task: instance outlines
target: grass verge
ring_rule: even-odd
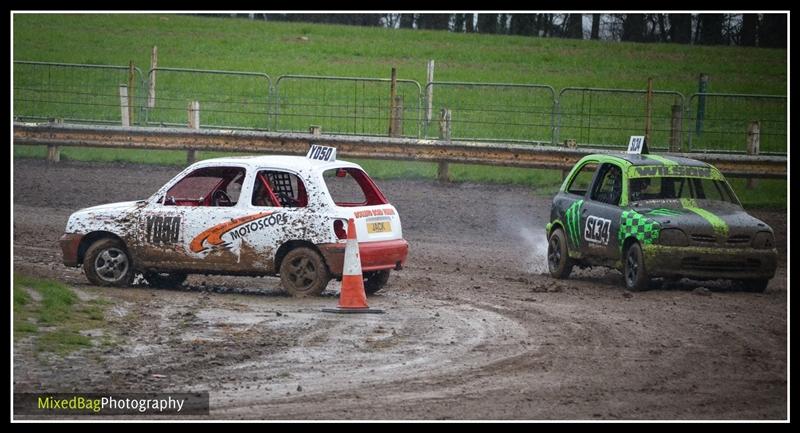
[[[64,355],[79,349],[92,346],[95,342],[85,331],[102,329],[107,325],[103,315],[110,302],[103,299],[81,300],[72,289],[60,282],[15,274],[13,282],[14,341],[27,337],[33,337],[35,350],[40,353],[47,352]]]

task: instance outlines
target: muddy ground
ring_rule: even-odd
[[[764,294],[746,293],[724,281],[694,282],[686,280],[660,289],[636,293],[624,291],[619,272],[601,269],[577,270],[569,280],[557,281],[545,275],[544,230],[550,203],[527,188],[464,184],[444,186],[425,181],[378,181],[400,214],[411,249],[406,269],[393,273],[387,289],[369,298],[370,306],[386,309],[383,315],[330,315],[319,311],[337,304],[338,283],[332,282],[321,298],[291,299],[280,291],[278,278],[191,277],[184,289],[102,289],[88,285],[81,270],[63,267],[57,241],[71,212],[90,205],[145,198],[178,172],[179,168],[67,162],[51,168],[41,161],[15,160],[13,175],[13,260],[15,272],[58,279],[72,285],[83,298],[104,297],[113,303],[106,314],[109,325],[103,332],[117,343],[85,349],[67,356],[37,355],[26,339],[14,343],[14,388],[15,392],[168,391],[210,391],[211,418],[292,419],[786,419],[787,415],[787,311],[786,212],[753,212],[775,228],[782,258],[779,271]]]

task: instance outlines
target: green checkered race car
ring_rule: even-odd
[[[763,292],[777,267],[777,254],[773,231],[768,225],[746,213],[724,176],[715,167],[700,161],[680,157],[643,154],[597,154],[584,157],[575,165],[564,181],[552,204],[550,220],[546,227],[548,239],[548,264],[551,275],[557,278],[567,278],[573,267],[604,266],[616,268],[622,272],[628,290],[642,290],[649,286],[652,278],[680,279],[684,277],[697,280],[714,279],[729,279],[742,282],[747,290]]]

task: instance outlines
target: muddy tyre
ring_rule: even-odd
[[[743,280],[742,283],[746,291],[751,292],[763,293],[766,289],[769,282],[769,279],[752,279],[750,280]]]
[[[547,253],[548,267],[550,273],[554,278],[563,279],[568,278],[574,265],[573,261],[569,256],[566,236],[560,228],[552,232],[548,241],[548,249]]]
[[[178,288],[184,283],[188,276],[186,273],[172,272],[174,273],[145,272],[143,275],[149,286],[156,288]]]
[[[643,253],[641,247],[638,243],[633,243],[626,251],[624,255],[624,261],[623,276],[626,288],[631,291],[641,291],[650,287],[650,279],[645,267]]]
[[[326,287],[331,278],[330,274],[321,255],[313,249],[305,247],[300,247],[292,250],[285,256],[281,262],[280,269],[280,276],[283,288],[290,294],[296,297],[316,296],[320,294]]]
[[[390,270],[384,270],[380,271],[366,272],[363,274],[364,282],[364,286],[366,294],[373,294],[381,290],[387,283],[389,279],[390,274]]]
[[[87,250],[84,259],[84,268],[87,279],[94,285],[102,286],[123,287],[130,286],[134,278],[133,263],[125,246],[121,241],[110,238],[106,238],[95,241]]]

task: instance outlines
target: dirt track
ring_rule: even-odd
[[[26,342],[14,344],[14,391],[210,391],[212,418],[285,419],[785,419],[787,415],[787,281],[785,258],[765,294],[742,293],[725,282],[682,282],[662,289],[638,293],[624,292],[619,272],[598,269],[578,271],[566,282],[544,276],[544,228],[549,212],[549,198],[535,196],[528,189],[493,185],[442,185],[418,181],[383,181],[378,184],[398,209],[411,250],[407,269],[393,274],[387,289],[369,298],[370,306],[386,309],[386,315],[328,315],[318,310],[335,305],[339,285],[333,281],[322,298],[297,300],[281,294],[277,278],[191,277],[185,290],[105,289],[88,286],[81,270],[64,268],[57,242],[71,212],[86,206],[147,197],[180,170],[176,168],[67,162],[51,168],[39,161],[14,161],[14,272],[57,278],[76,287],[82,297],[103,296],[115,304],[108,312],[109,332],[120,344],[78,351],[67,357],[37,357]],[[786,256],[786,213],[754,212],[775,229],[782,258]],[[712,291],[693,290],[702,285]]]

